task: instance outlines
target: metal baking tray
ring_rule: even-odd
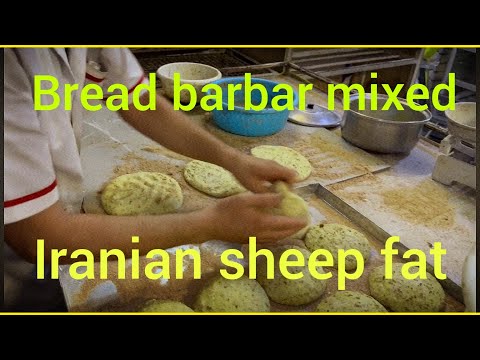
[[[349,205],[320,184],[312,184],[308,186],[297,188],[296,192],[310,203],[312,195],[321,200],[343,217],[352,225],[358,227],[369,239],[374,246],[379,245],[383,248],[386,240],[396,234],[390,234],[372,221]],[[458,302],[463,303],[463,297],[462,288],[447,276],[446,280],[439,280],[446,293]],[[398,261],[405,262],[401,257],[409,248],[402,244],[400,239],[400,242],[394,243],[394,248],[399,250],[399,254]],[[433,275],[433,266],[427,263],[427,271]],[[367,265],[365,271],[367,272]]]
[[[182,301],[191,307],[197,293],[212,274],[217,273],[221,265],[219,260],[221,252],[230,248],[244,249],[241,245],[213,240],[200,245],[185,245],[198,248],[202,256],[202,279],[193,279],[188,273],[190,267],[186,264],[186,271],[184,280],[171,279],[165,282],[157,280],[142,279],[138,280],[119,279],[95,280],[72,280],[65,271],[61,271],[60,279],[70,311],[93,312],[134,312],[145,301],[152,298]],[[366,262],[363,273],[358,280],[346,280],[346,290],[355,290],[370,294],[368,283],[368,274],[375,267],[383,264],[383,258],[379,253],[385,242],[391,235],[335,195],[320,184],[313,184],[295,188],[295,192],[307,201],[314,224],[322,222],[327,223],[340,223],[362,232],[370,242],[372,249],[370,259]],[[302,306],[290,306],[282,305],[271,302],[271,312],[314,312],[316,306],[323,298],[332,294],[338,290],[336,269],[332,268],[325,269],[333,274],[327,283],[327,287],[322,297],[312,303]],[[461,288],[448,278],[440,281],[446,293],[445,312],[464,312],[463,298]],[[403,262],[401,255],[408,249],[400,243],[395,243],[394,248],[398,249],[400,256],[393,256],[393,262]],[[302,240],[293,240],[291,244],[304,245]],[[433,267],[427,264],[427,270],[433,274]],[[114,267],[117,265],[112,261],[108,265]],[[288,239],[279,243],[289,243]],[[115,274],[115,270],[110,273]]]

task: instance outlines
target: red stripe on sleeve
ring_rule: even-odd
[[[142,74],[142,75],[139,80],[133,87],[128,90],[128,94],[129,94],[134,91],[134,90],[137,86],[141,84],[146,77],[145,78],[145,74]],[[108,97],[106,97],[102,99],[105,101]]]
[[[90,80],[91,81],[99,83],[103,81],[105,79],[98,78],[88,73],[86,73],[86,79]]]
[[[18,205],[35,199],[45,195],[54,190],[57,185],[57,180],[55,179],[52,184],[43,189],[31,194],[18,198],[12,200],[4,201],[4,207],[10,207]]]
[[[128,90],[128,94],[130,94],[136,87],[142,83],[145,78],[145,74],[142,74],[141,78],[139,80],[132,88]]]

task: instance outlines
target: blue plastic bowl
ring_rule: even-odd
[[[268,97],[267,106],[262,110],[257,111],[253,110],[247,110],[242,106],[238,105],[244,103],[245,94],[244,89],[245,77],[228,77],[211,82],[222,87],[222,96],[223,110],[212,110],[212,116],[213,120],[216,125],[223,130],[234,134],[253,137],[272,135],[282,130],[286,124],[291,110],[288,109],[279,111],[271,107],[272,99],[277,95],[286,95],[286,89],[274,92],[273,88],[280,83],[269,80],[251,77],[251,84],[262,84],[267,91]],[[239,84],[243,84],[242,89],[235,91],[235,105],[233,110],[228,110],[228,93],[227,88],[228,84]],[[252,103],[256,105],[260,104],[261,98],[261,94],[259,90],[255,89],[251,91]],[[292,87],[293,97],[293,105],[295,108],[298,104],[298,94]],[[285,105],[287,100],[283,99],[278,102],[278,105]],[[213,94],[216,92],[209,89],[207,94]]]

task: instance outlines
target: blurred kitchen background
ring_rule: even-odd
[[[389,83],[392,88],[399,83],[406,84],[399,97],[405,97],[407,89],[416,82],[426,85],[430,92],[438,83],[447,83],[449,73],[455,73],[456,81],[456,102],[469,101],[476,101],[476,48],[470,48],[295,48],[291,49],[283,48],[133,48],[132,50],[147,73],[154,72],[162,65],[179,61],[204,63],[218,68],[224,76],[240,76],[247,72],[257,75],[274,72],[286,72],[306,83],[311,82],[317,88],[326,92],[329,81],[348,84],[359,83],[368,91],[371,81],[370,72],[378,72],[377,83]],[[424,127],[421,136],[429,142],[439,143],[448,135],[446,115],[429,104],[429,108],[433,115],[432,119]],[[440,94],[440,103],[446,103],[447,99],[445,95]]]

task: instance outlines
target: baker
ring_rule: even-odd
[[[81,89],[87,82],[99,84],[105,89],[114,84],[123,84],[131,95],[139,84],[149,83],[134,55],[127,48],[28,48],[4,50],[4,232],[6,244],[4,248],[4,311],[67,311],[58,280],[37,280],[35,270],[37,239],[44,239],[45,251],[52,249],[87,249],[97,256],[101,248],[118,248],[128,255],[134,246],[143,254],[151,249],[216,239],[241,243],[247,243],[250,236],[256,236],[259,241],[271,241],[284,238],[302,229],[307,224],[303,220],[272,214],[262,209],[277,206],[282,199],[278,194],[268,193],[268,185],[277,180],[295,182],[296,173],[271,161],[253,157],[228,146],[191,121],[184,113],[174,110],[170,102],[160,96],[156,96],[156,111],[141,111],[133,107],[118,112],[131,126],[165,147],[189,157],[217,164],[232,172],[241,183],[252,192],[233,196],[220,200],[213,205],[190,213],[149,216],[115,216],[80,213],[84,191],[82,185],[83,176],[80,158],[80,138],[82,131],[82,119],[87,114],[74,92],[70,111],[61,107],[48,111],[34,111],[33,79],[35,75],[52,75],[59,81],[59,97],[63,96],[63,85],[77,83]],[[132,245],[131,235],[140,236],[142,242]],[[147,93],[139,98],[144,104],[149,101]]]

